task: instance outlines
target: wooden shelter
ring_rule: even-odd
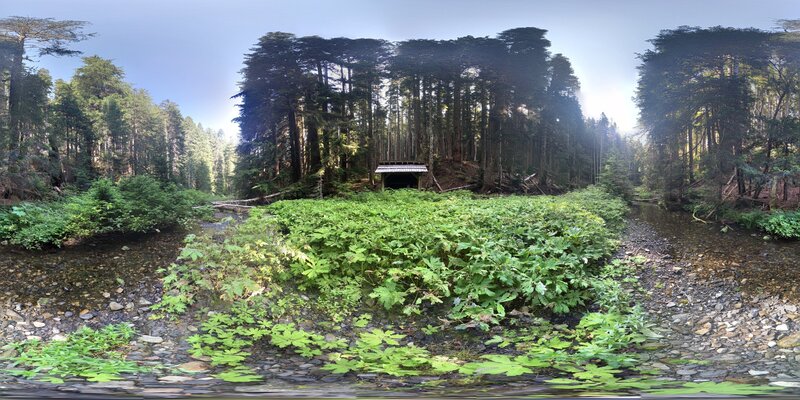
[[[428,173],[427,164],[409,161],[387,161],[385,162],[380,162],[375,173],[381,176],[380,185],[382,190],[386,188],[394,189],[409,188],[421,189],[421,176]]]

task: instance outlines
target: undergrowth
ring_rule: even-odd
[[[0,239],[30,249],[36,249],[45,246],[60,246],[68,239],[79,239],[106,233],[143,233],[174,226],[195,218],[205,216],[211,212],[210,208],[197,206],[207,203],[207,195],[193,190],[182,190],[172,184],[163,184],[148,176],[136,176],[123,179],[116,183],[106,179],[96,181],[89,190],[81,194],[66,197],[60,201],[40,203],[23,203],[4,209],[0,209]]]
[[[791,239],[800,239],[800,211],[777,211],[773,212],[755,211],[736,213],[734,215],[736,221],[749,229],[760,229],[770,234],[780,238]]]
[[[125,359],[124,350],[135,334],[133,328],[125,323],[106,326],[98,330],[84,327],[69,335],[65,340],[43,343],[38,340],[29,340],[6,345],[6,349],[11,349],[17,354],[8,358],[13,368],[4,371],[13,375],[54,383],[63,383],[66,378],[79,377],[92,382],[103,382],[120,379],[122,374],[129,374],[146,371],[142,367]]]
[[[505,197],[479,198],[467,193],[436,194],[412,191],[359,194],[344,199],[284,201],[253,210],[248,220],[221,237],[189,237],[178,261],[165,270],[165,297],[155,308],[164,315],[179,315],[203,297],[223,300],[222,310],[208,314],[199,333],[190,338],[192,356],[207,359],[222,371],[214,376],[234,382],[252,382],[263,378],[247,365],[253,350],[265,345],[304,357],[328,360],[323,368],[333,373],[372,373],[396,376],[435,375],[455,379],[493,375],[548,374],[554,387],[581,387],[601,391],[673,389],[681,384],[647,378],[648,371],[640,369],[636,346],[653,335],[645,316],[632,300],[633,270],[646,260],[639,258],[610,260],[627,208],[622,201],[595,187],[557,197]],[[442,322],[420,328],[425,334],[453,338],[462,330],[477,329],[474,335],[486,338],[486,351],[449,352],[439,347],[427,347],[388,325],[374,324],[370,312],[386,314],[389,320]],[[567,313],[572,323],[555,323]]]

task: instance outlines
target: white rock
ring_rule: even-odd
[[[156,336],[145,335],[141,335],[139,339],[143,342],[147,343],[158,344],[163,342],[163,338]]]
[[[778,331],[788,331],[789,329],[787,325],[785,324],[781,324],[775,327],[777,328],[774,328]]]
[[[33,323],[34,327],[39,328],[41,328],[45,326],[46,324],[40,321],[34,321]]]
[[[787,387],[796,388],[800,387],[800,382],[792,381],[774,381],[776,382],[771,382],[768,384],[781,387]]]
[[[769,371],[763,370],[748,370],[749,374],[753,376],[760,376],[769,374]]]
[[[158,381],[162,382],[171,383],[179,383],[191,380],[194,378],[187,376],[177,376],[171,375],[173,376],[166,376],[160,377],[159,376]]]

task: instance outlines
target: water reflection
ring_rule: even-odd
[[[669,212],[651,204],[638,204],[633,207],[632,216],[650,224],[660,236],[668,240],[670,255],[683,262],[701,277],[721,279],[732,278],[736,280],[743,291],[768,296],[777,296],[793,300],[800,300],[796,284],[800,279],[800,242],[773,240],[764,240],[762,233],[749,231],[741,227],[733,226],[724,233],[722,224],[715,223],[704,224],[693,220],[690,214],[683,212]]]

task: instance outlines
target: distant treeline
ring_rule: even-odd
[[[264,193],[311,176],[323,176],[324,183],[354,178],[373,178],[371,173],[380,160],[413,160],[432,163],[444,160],[478,162],[484,189],[492,189],[502,174],[536,174],[540,184],[574,188],[596,181],[605,158],[612,150],[625,147],[613,124],[604,116],[599,120],[585,120],[577,99],[579,84],[568,59],[561,54],[550,54],[545,29],[519,28],[502,32],[494,38],[465,36],[454,40],[412,40],[396,42],[374,39],[299,37],[278,31],[264,35],[246,56],[241,87],[239,174],[243,191]]]
[[[158,179],[209,192],[227,193],[231,190],[235,161],[235,146],[225,140],[222,131],[214,132],[181,115],[178,105],[169,101],[156,105],[146,91],[134,88],[123,80],[124,72],[109,60],[94,56],[83,58],[83,64],[69,81],[58,80],[54,83],[46,70],[38,69],[27,60],[26,55],[31,49],[42,55],[68,55],[76,53],[64,46],[91,36],[82,33],[85,22],[19,17],[0,19],[0,141],[0,199],[19,199],[38,198],[68,183],[86,188],[93,180],[104,177],[114,179],[134,175],[152,175]]]

